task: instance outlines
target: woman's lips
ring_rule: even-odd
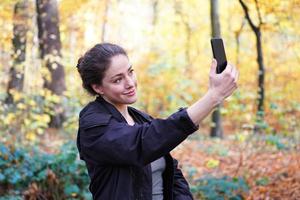
[[[125,94],[125,95],[130,96],[134,96],[135,94],[135,90],[131,90],[133,91],[130,91],[126,93]]]

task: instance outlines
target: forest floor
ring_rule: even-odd
[[[175,149],[172,154],[179,162],[184,174],[191,181],[209,174],[215,177],[229,176],[230,177],[243,177],[250,188],[245,197],[248,200],[266,200],[270,199],[279,200],[293,200],[300,199],[300,161],[299,142],[295,141],[270,138],[258,139],[242,137],[232,137],[228,139],[188,139]],[[292,143],[296,144],[293,146],[287,146]]]
[[[211,174],[214,177],[242,177],[246,182],[249,187],[249,191],[242,196],[248,200],[300,200],[300,143],[298,139],[287,137],[268,135],[243,134],[237,135],[229,135],[222,139],[215,139],[199,134],[194,134],[174,149],[171,153],[179,162],[179,166],[191,185],[196,180]],[[57,153],[57,146],[61,146],[66,140],[67,137],[60,135],[49,129],[48,132],[41,141],[44,150],[49,153]]]

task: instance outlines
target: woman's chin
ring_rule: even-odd
[[[136,102],[137,101],[137,97],[134,98],[130,100],[130,104],[132,104]]]
[[[127,104],[132,104],[136,102],[137,100],[137,95],[135,95],[128,98],[128,96],[125,101],[126,101]]]

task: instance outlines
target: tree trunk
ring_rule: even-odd
[[[240,36],[242,32],[243,28],[245,24],[245,20],[243,20],[243,21],[240,28],[235,32],[236,49],[236,65],[239,66],[240,60],[240,55],[239,57],[240,49]]]
[[[220,38],[221,35],[219,18],[218,5],[218,0],[210,0],[211,26],[212,33],[211,34],[213,38]],[[212,114],[212,121],[213,125],[210,132],[210,136],[213,137],[218,137],[222,138],[223,136],[222,122],[220,113],[221,105],[218,105]]]
[[[13,41],[12,39],[13,47],[13,64],[10,68],[9,73],[9,80],[7,89],[7,93],[8,95],[5,101],[7,103],[12,103],[13,101],[13,97],[10,91],[14,89],[18,91],[22,91],[23,87],[24,75],[24,69],[26,50],[26,42],[27,38],[26,36],[28,29],[28,21],[29,17],[28,10],[28,1],[26,0],[21,0],[16,3],[14,8],[13,29]]]
[[[257,58],[258,66],[259,64],[258,79],[258,94],[257,101],[258,101],[256,117],[257,117],[256,121],[259,122],[263,122],[264,120],[264,95],[264,83],[265,69],[263,60],[263,56],[261,38],[261,33],[260,28],[255,32],[256,38]],[[255,130],[255,132],[258,132],[260,128],[258,127],[260,126],[256,125]]]
[[[65,84],[65,75],[63,66],[60,62],[61,58],[61,45],[59,27],[58,9],[56,0],[36,0],[37,18],[38,29],[38,33],[40,52],[40,56],[51,75],[51,79],[49,80],[45,78],[44,87],[48,89],[55,94],[61,96],[66,89]],[[54,127],[56,128],[61,127],[63,120],[63,112],[60,105],[57,105],[56,109],[56,115],[51,117],[50,127]]]
[[[159,11],[158,4],[159,4],[158,0],[151,0],[151,5],[150,5],[152,9],[151,26],[151,35],[155,36],[156,34],[156,27],[159,19],[158,18]],[[160,45],[158,45],[156,40],[152,39],[150,41],[150,47],[151,51],[155,56],[155,52],[157,52],[158,46]]]
[[[152,27],[155,27],[157,23],[158,9],[158,0],[152,0],[152,3],[151,1],[153,10],[152,23]]]
[[[105,42],[106,31],[107,19],[108,12],[109,8],[110,0],[105,0],[104,5],[105,3],[104,7],[105,5],[103,16],[103,21],[101,33],[101,41],[104,42]]]
[[[191,62],[191,58],[190,43],[192,35],[192,31],[190,26],[189,21],[187,16],[185,16],[182,6],[182,3],[184,2],[178,1],[174,1],[174,5],[175,13],[178,14],[180,18],[182,23],[184,26],[186,36],[185,45],[185,56],[186,64],[184,72],[186,74],[188,74],[188,69],[190,68]]]
[[[257,13],[258,13],[259,25],[255,25],[250,17],[248,8],[245,3],[241,0],[239,0],[240,3],[244,11],[245,15],[246,18],[250,26],[256,37],[257,60],[257,62],[259,67],[258,74],[258,94],[257,101],[258,105],[257,106],[256,119],[256,123],[254,128],[254,132],[256,133],[260,132],[261,126],[260,128],[260,123],[264,121],[264,114],[265,116],[264,109],[264,83],[265,69],[263,59],[263,53],[261,39],[261,31],[262,19],[259,8],[257,0],[255,0]]]

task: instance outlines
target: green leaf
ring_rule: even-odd
[[[269,180],[268,177],[262,177],[256,180],[256,185],[259,185],[264,186],[268,184],[269,184]]]
[[[80,190],[78,186],[74,184],[72,185],[66,185],[66,187],[64,189],[64,193],[67,195],[71,195],[75,193],[76,194],[80,192]]]
[[[1,172],[0,174],[0,181],[1,183],[4,179],[5,181],[5,174],[4,176]]]

